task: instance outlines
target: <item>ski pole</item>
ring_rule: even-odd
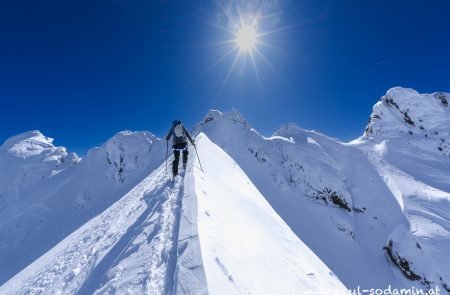
[[[201,162],[197,151],[196,145],[194,143],[194,147],[197,157],[198,160],[200,165],[201,171],[204,172],[202,168]]]
[[[166,140],[166,162],[165,160],[166,164],[166,176],[167,174],[167,165],[168,151],[168,140]]]

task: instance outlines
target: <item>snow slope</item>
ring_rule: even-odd
[[[409,228],[400,227],[394,231],[388,242],[387,250],[392,249],[390,258],[403,272],[426,286],[438,285],[450,293],[450,269],[445,262],[450,261],[450,180],[448,176],[450,169],[450,153],[448,147],[450,136],[450,111],[448,107],[449,93],[420,94],[414,90],[397,87],[389,90],[374,107],[369,124],[363,137],[352,143],[365,152],[396,198],[409,222]]]
[[[389,283],[397,287],[403,287],[408,283],[400,278],[395,278],[387,260],[383,259],[382,250],[389,235],[399,223],[407,222],[386,186],[364,154],[319,134],[306,131],[292,124],[281,127],[273,137],[265,138],[252,129],[239,113],[234,112],[228,113],[211,112],[200,129],[233,158],[246,173],[276,211],[300,239],[310,247],[340,279],[349,288],[360,286],[365,288],[386,287]]]
[[[147,132],[120,132],[100,147],[92,149],[84,159],[79,159],[75,154],[67,154],[65,148],[54,147],[50,139],[35,130],[9,139],[0,147],[0,178],[4,181],[0,187],[0,213],[2,222],[0,224],[0,262],[2,266],[0,274],[0,284],[34,261],[71,233],[115,202],[163,162],[165,149],[159,139]]]
[[[180,203],[182,192],[182,184],[179,180],[171,185],[165,173],[165,167],[162,165],[118,201],[103,212],[82,226],[10,280],[0,288],[1,294],[102,294],[106,293],[133,294],[165,294],[173,285],[173,273],[175,269],[176,245],[175,241],[178,229]]]
[[[258,190],[234,161],[202,133],[197,137],[199,144],[198,152],[208,161],[203,162],[205,173],[197,169],[194,170],[195,186],[198,204],[198,228],[202,257],[210,294],[297,294],[302,293],[321,294],[331,291],[346,293],[345,287],[329,269],[292,231],[270,206]]]

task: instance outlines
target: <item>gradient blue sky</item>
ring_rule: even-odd
[[[172,0],[34,1],[0,1],[0,142],[12,135],[31,129],[38,129],[48,136],[55,138],[55,143],[82,154],[90,147],[97,146],[120,130],[149,130],[162,138],[174,117],[183,120],[188,128],[202,120],[208,109],[229,110],[234,107],[241,111],[253,127],[269,136],[280,124],[294,122],[306,129],[313,129],[345,141],[362,135],[373,105],[391,86],[413,87],[420,92],[450,91],[450,2],[445,0],[423,1],[361,0],[327,1],[313,0],[243,1],[241,6],[238,1]],[[230,71],[236,52],[227,55],[233,46],[219,43],[235,37],[230,33],[237,5],[243,15],[252,14],[257,6],[263,17],[259,23],[259,32],[272,32],[260,38],[266,44],[257,47],[261,55],[255,53],[255,65],[243,54]]]

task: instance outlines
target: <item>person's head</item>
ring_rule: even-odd
[[[175,126],[182,123],[180,120],[173,120],[173,126]]]

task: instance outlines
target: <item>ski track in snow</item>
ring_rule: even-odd
[[[80,228],[0,288],[0,294],[143,294],[172,294],[173,279],[177,261],[177,245],[184,177],[177,177],[174,182],[170,181],[165,173],[165,167],[162,165],[112,206]]]

